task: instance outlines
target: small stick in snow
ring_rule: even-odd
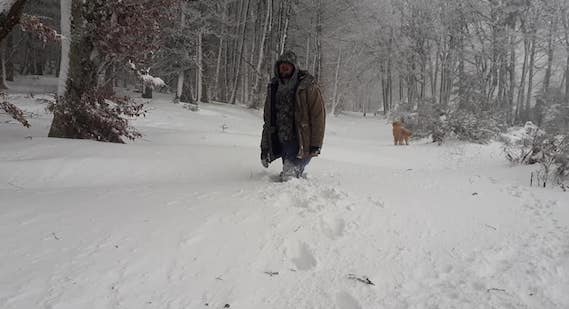
[[[359,277],[353,274],[348,274],[347,278],[353,280],[354,280],[370,285],[375,285],[369,278],[365,276],[361,277]]]
[[[477,196],[478,194],[479,193],[476,192],[472,193],[472,196]]]
[[[57,240],[61,240],[60,239],[55,233],[56,232],[52,232],[52,236]]]
[[[264,273],[272,277],[272,276],[279,275],[279,272],[265,271]]]
[[[223,278],[221,276],[219,276],[215,278],[217,279],[215,280],[223,281]]]
[[[491,288],[487,290],[487,292],[496,291],[502,292],[506,292],[506,291],[505,289]]]
[[[8,182],[8,184],[16,188],[21,190],[22,189],[26,189],[22,187],[14,184],[10,182]]]
[[[294,231],[294,232],[298,232],[302,227],[303,226],[298,226]]]
[[[497,228],[493,226],[486,224],[485,225],[485,226],[494,230],[497,230]]]

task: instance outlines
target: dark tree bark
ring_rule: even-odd
[[[9,81],[14,81],[14,64],[12,55],[13,55],[14,44],[13,42],[14,40],[13,35],[9,35],[5,38],[6,40],[6,47],[7,45],[6,53],[7,51],[6,58],[6,80]]]
[[[84,93],[89,90],[94,89],[97,85],[97,66],[90,57],[95,48],[93,43],[92,36],[88,35],[82,35],[72,39],[69,60],[69,74],[66,83],[66,91],[63,99],[68,103],[59,102],[54,111],[54,116],[48,136],[50,137],[69,138],[85,138],[85,134],[77,124],[87,121],[79,110]],[[83,4],[81,0],[72,0],[71,18],[72,28],[78,33],[82,33],[86,31],[84,21],[83,23],[82,8]],[[122,142],[113,137],[111,141],[118,142]],[[71,108],[71,111],[62,107],[63,106]],[[90,125],[87,122],[82,125]]]

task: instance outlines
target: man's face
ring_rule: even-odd
[[[278,69],[280,78],[287,79],[291,77],[294,71],[294,67],[293,65],[289,63],[283,62],[284,63],[280,63]]]

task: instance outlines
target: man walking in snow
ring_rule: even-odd
[[[281,178],[286,180],[292,177],[301,177],[304,169],[311,159],[319,155],[322,147],[325,129],[325,107],[320,90],[314,78],[308,72],[299,70],[296,55],[291,51],[286,51],[279,58],[274,67],[275,76],[269,83],[264,109],[264,123],[261,144],[261,162],[264,167],[268,167],[270,163],[277,159],[282,157],[283,167]]]

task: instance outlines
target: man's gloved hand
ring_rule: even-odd
[[[313,157],[318,157],[316,156],[320,155],[321,149],[321,147],[313,146],[311,146],[310,149],[310,156]]]
[[[261,163],[263,167],[268,168],[270,163],[270,160],[267,152],[262,150],[260,158],[261,159]]]

